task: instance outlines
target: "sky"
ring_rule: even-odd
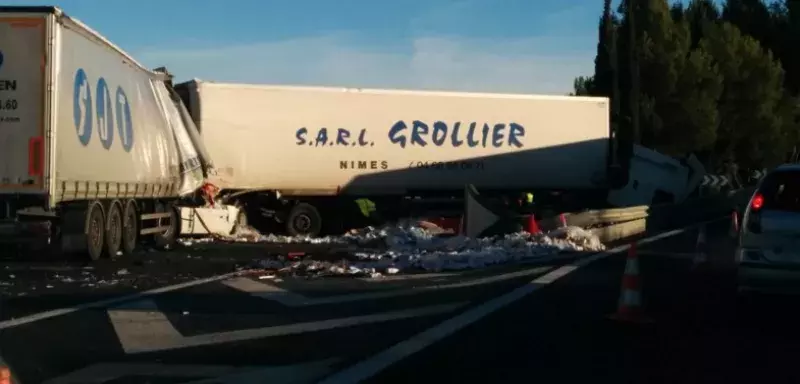
[[[574,77],[592,73],[597,37],[597,24],[602,8],[602,0],[230,0],[135,0],[63,0],[52,3],[99,32],[149,68],[165,66],[181,81],[195,78],[224,82],[387,88],[554,94],[566,94],[571,91]],[[31,1],[4,0],[5,5],[42,5]]]

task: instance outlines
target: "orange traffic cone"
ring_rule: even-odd
[[[641,300],[641,291],[639,275],[639,269],[636,244],[632,243],[629,249],[625,269],[623,276],[621,289],[617,311],[608,317],[614,320],[641,323],[653,321],[643,314]]]
[[[564,213],[561,213],[559,216],[561,226],[563,227],[567,227],[567,221],[566,217]]]
[[[693,269],[697,269],[697,268],[706,264],[708,260],[708,249],[706,239],[706,228],[704,224],[699,230],[697,238],[695,256],[693,260]]]
[[[729,231],[729,236],[733,238],[737,237],[738,235],[739,230],[738,213],[735,209],[732,213],[731,218],[731,223]]]
[[[536,221],[535,216],[534,214],[530,214],[528,218],[527,233],[532,234],[540,233],[541,231]]]

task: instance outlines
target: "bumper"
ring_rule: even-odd
[[[25,243],[47,241],[51,234],[52,223],[48,221],[0,221],[0,243]]]
[[[754,291],[768,293],[777,293],[800,294],[800,268],[794,267],[776,266],[767,264],[743,263],[738,265],[737,276],[738,286],[740,291]]]

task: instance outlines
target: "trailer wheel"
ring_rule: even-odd
[[[105,233],[105,251],[107,256],[111,259],[116,259],[121,246],[123,229],[122,214],[119,202],[115,201],[109,206],[109,210],[107,214]]]
[[[138,242],[139,230],[139,220],[135,202],[133,200],[129,200],[126,204],[123,215],[122,228],[122,250],[124,254],[129,255],[134,252]]]
[[[170,215],[169,218],[169,228],[163,233],[154,235],[156,247],[160,249],[165,250],[172,248],[175,244],[180,230],[179,217],[176,209],[170,205],[165,205],[163,206]]]
[[[85,230],[87,245],[87,252],[92,261],[100,260],[104,250],[105,230],[105,216],[101,204],[98,202],[93,202],[86,211],[86,223]]]
[[[320,233],[322,226],[322,219],[318,210],[312,205],[305,203],[299,203],[292,208],[286,221],[287,231],[291,236],[315,236]]]

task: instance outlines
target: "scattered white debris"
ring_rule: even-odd
[[[130,274],[130,273],[126,268],[122,268],[116,272],[116,275],[122,276]]]
[[[340,263],[308,260],[286,262],[283,258],[259,261],[257,267],[265,269],[276,269],[283,272],[301,272],[319,275],[352,275],[395,274],[405,271],[421,270],[433,272],[482,268],[492,265],[540,259],[568,252],[600,252],[606,248],[593,233],[578,227],[562,227],[545,234],[516,233],[496,237],[473,239],[462,236],[438,236],[439,232],[417,225],[407,224],[379,228],[370,227],[348,233],[342,236],[317,238],[295,237],[269,235],[256,237],[250,231],[242,241],[354,245],[379,249],[370,251],[364,250],[353,252],[357,261]]]

